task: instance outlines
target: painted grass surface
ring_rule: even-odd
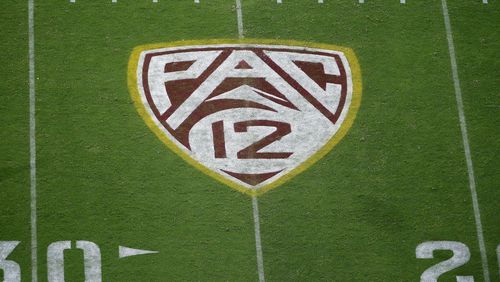
[[[481,262],[477,241],[440,1],[409,1],[405,6],[393,1],[369,1],[361,6],[354,1],[326,1],[322,6],[310,1],[287,1],[281,6],[274,1],[243,0],[245,37],[292,39],[347,46],[354,49],[361,65],[363,84],[363,101],[353,127],[334,150],[304,173],[260,198],[261,225],[266,275],[267,281],[416,281],[426,268],[449,257],[451,253],[439,252],[434,260],[416,260],[415,249],[418,244],[431,240],[456,240],[468,245],[473,256],[468,264],[443,276],[439,281],[455,281],[455,275],[474,275],[477,282],[482,280]],[[62,240],[90,240],[100,245],[103,257],[103,281],[257,281],[251,199],[196,171],[168,149],[151,133],[135,110],[127,88],[127,65],[131,50],[138,45],[187,39],[238,38],[234,1],[212,0],[196,5],[190,1],[120,1],[116,4],[99,1],[79,1],[75,4],[52,0],[36,2],[38,162],[40,279],[46,281],[46,248],[52,242]],[[499,95],[498,91],[499,9],[496,1],[485,7],[472,2],[451,1],[450,6],[474,161],[476,167],[478,190],[493,281],[499,281],[494,248],[500,241],[498,206]],[[0,22],[9,39],[0,43],[10,56],[0,56],[2,77],[13,77],[1,83],[0,202],[0,240],[22,240],[23,244],[12,256],[23,268],[23,280],[29,281],[29,199],[26,6],[8,0],[2,7]],[[66,255],[66,281],[83,281],[82,257],[80,251],[68,251]],[[157,250],[161,254],[118,260],[118,245]]]

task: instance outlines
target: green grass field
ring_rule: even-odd
[[[352,47],[360,63],[363,83],[362,103],[353,125],[339,144],[318,162],[286,183],[258,197],[265,279],[269,281],[418,281],[425,270],[453,256],[451,250],[436,250],[433,260],[416,258],[417,245],[431,241],[454,241],[464,243],[470,251],[470,261],[441,275],[438,281],[457,281],[457,276],[473,276],[474,281],[500,281],[500,252],[500,157],[500,2],[491,0],[486,5],[479,0],[448,0],[448,5],[482,225],[487,265],[483,265],[468,175],[441,0],[407,0],[405,5],[396,0],[366,0],[363,5],[354,0],[325,0],[323,5],[314,0],[283,0],[282,5],[272,0],[242,0],[244,38],[295,40]],[[135,109],[127,84],[127,65],[134,46],[183,40],[238,39],[236,5],[234,0],[201,0],[198,5],[189,0],[159,0],[159,4],[144,0],[94,1],[35,0],[36,152],[37,272],[39,281],[50,281],[47,253],[50,243],[71,240],[74,249],[64,251],[64,281],[85,281],[83,251],[74,247],[76,240],[93,241],[101,249],[102,281],[258,281],[252,199],[203,174],[166,147],[148,128]],[[21,241],[7,258],[0,256],[0,279],[4,273],[3,259],[19,264],[22,281],[37,281],[32,275],[32,182],[30,178],[30,138],[28,34],[28,1],[3,0],[0,4],[1,49],[0,158],[0,241]],[[160,253],[119,259],[118,246],[156,251]]]

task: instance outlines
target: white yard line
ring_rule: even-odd
[[[260,224],[259,215],[258,200],[256,196],[255,195],[252,199],[253,215],[254,219],[255,237],[256,245],[257,263],[259,279],[260,282],[265,282],[264,267],[263,256],[262,249],[260,231]]]
[[[468,172],[469,184],[471,194],[474,213],[477,236],[481,255],[484,279],[485,282],[490,282],[488,263],[481,220],[475,178],[468,137],[465,114],[464,114],[462,94],[458,72],[452,30],[446,0],[442,0],[442,9],[445,25],[447,37],[453,79],[457,106],[464,150]]]
[[[500,245],[498,245],[496,250],[497,254],[498,266],[499,276],[500,274]]]
[[[243,21],[242,9],[241,0],[236,0],[236,10],[237,18],[238,34],[240,39],[244,38]]]
[[[36,200],[37,196],[36,189],[36,149],[35,104],[36,100],[35,91],[35,41],[34,18],[34,0],[28,0],[28,22],[29,44],[29,128],[30,150],[30,184],[31,232],[31,252],[32,274],[32,282],[37,282],[37,208]]]
[[[252,196],[252,203],[254,224],[255,237],[256,249],[257,267],[259,279],[260,282],[265,282],[264,268],[262,247],[261,243],[260,226],[259,211],[258,204],[258,200],[256,196]],[[241,0],[236,0],[236,8],[238,31],[238,35],[240,39],[244,38],[243,17]]]

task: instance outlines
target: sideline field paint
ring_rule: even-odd
[[[463,107],[463,103],[462,94],[458,72],[453,36],[446,0],[442,0],[442,9],[446,32],[453,80],[458,113],[462,138],[468,173],[469,183],[474,213],[476,229],[481,256],[484,279],[485,282],[489,282],[490,278],[488,266],[488,262],[481,219],[474,172],[469,143],[465,115]]]
[[[29,56],[29,122],[30,128],[29,132],[30,144],[30,199],[31,219],[30,217],[31,225],[31,253],[32,275],[32,282],[37,282],[38,275],[37,266],[37,252],[38,248],[37,235],[37,202],[36,179],[36,121],[35,117],[36,109],[35,74],[35,41],[34,18],[34,0],[28,0],[28,10]]]

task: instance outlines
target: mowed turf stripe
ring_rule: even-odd
[[[477,237],[481,256],[483,272],[485,282],[489,282],[490,278],[488,266],[488,262],[481,219],[481,215],[476,188],[476,181],[474,173],[474,168],[471,156],[466,120],[463,103],[462,93],[456,59],[455,48],[453,40],[453,35],[446,0],[442,0],[442,9],[446,32],[453,80],[460,125],[468,174],[469,182],[469,186],[471,194],[473,210],[474,214],[477,233]]]
[[[30,223],[30,165],[29,142],[29,78],[28,71],[29,67],[28,48],[28,1],[0,1],[0,25],[2,29],[2,39],[0,45],[3,54],[0,58],[0,75],[3,79],[0,85],[0,94],[1,98],[0,109],[0,243],[0,281],[20,278],[24,281],[30,281],[31,264]]]
[[[454,107],[453,82],[449,74],[450,64],[440,2],[410,2],[404,6],[396,1],[390,3],[372,2],[362,5],[346,2],[326,2],[323,6],[301,2],[287,2],[287,5],[278,6],[255,1],[245,1],[245,32],[248,37],[271,38],[287,38],[333,44],[353,48],[360,60],[363,83],[364,95],[357,118],[344,140],[323,159],[288,183],[259,197],[263,245],[266,257],[266,279],[280,281],[286,280],[391,281],[417,281],[426,269],[445,258],[440,255],[434,261],[415,259],[415,247],[424,241],[445,240],[464,242],[471,251],[471,260],[453,273],[445,273],[441,279],[455,280],[456,275],[482,277],[480,253],[477,247],[476,233],[467,181],[467,171],[463,163],[463,146],[457,142],[461,136],[457,115]]]
[[[453,37],[459,69],[460,84],[463,95],[464,111],[467,118],[468,137],[470,142],[471,156],[474,163],[474,172],[481,211],[481,221],[483,229],[491,281],[500,281],[500,276],[497,268],[499,259],[496,249],[500,242],[500,216],[498,212],[500,193],[498,186],[500,179],[500,174],[497,169],[500,165],[500,131],[498,125],[500,121],[500,95],[498,95],[498,85],[500,85],[499,69],[500,65],[497,58],[500,47],[500,31],[498,19],[500,15],[500,2],[492,2],[487,5],[475,2],[465,2],[447,1],[450,19],[453,30]]]
[[[203,1],[197,6],[191,1],[161,1],[155,4],[144,1],[109,3],[100,1],[61,5],[60,1],[37,2],[37,59],[38,127],[38,177],[39,247],[45,251],[48,245],[57,241],[71,240],[73,245],[76,240],[92,241],[101,248],[103,281],[256,281],[254,230],[249,198],[202,174],[168,149],[147,127],[134,107],[127,86],[127,66],[130,54],[134,47],[146,44],[176,41],[186,39],[237,38],[234,2],[216,1]],[[70,250],[65,257],[66,281],[84,280],[81,253],[77,250]],[[118,245],[160,252],[158,254],[118,259]],[[40,255],[39,277],[47,277],[46,258]]]

